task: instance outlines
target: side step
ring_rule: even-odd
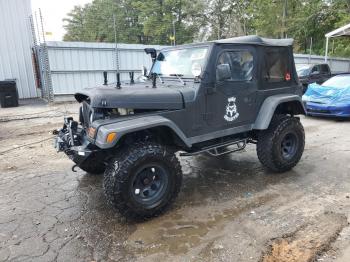
[[[198,155],[198,154],[206,152],[213,156],[219,156],[239,151],[244,150],[247,144],[247,139],[243,139],[241,140],[230,141],[228,142],[222,143],[207,147],[204,147],[198,150],[191,152],[180,153],[180,156],[191,156]],[[235,145],[237,147],[230,149],[225,147],[233,146]]]

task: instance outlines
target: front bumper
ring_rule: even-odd
[[[88,158],[94,154],[94,152],[98,151],[97,149],[93,149],[91,143],[86,139],[85,132],[82,128],[78,127],[78,123],[73,120],[74,119],[69,117],[64,119],[64,126],[59,130],[55,131],[56,136],[54,139],[54,146],[58,152],[63,152],[75,163],[79,166],[84,162],[88,160]]]
[[[346,105],[342,106],[322,104],[311,102],[305,102],[306,112],[307,110],[307,115],[316,116],[340,117],[350,117],[350,105]]]

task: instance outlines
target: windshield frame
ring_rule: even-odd
[[[212,52],[213,44],[209,43],[193,43],[195,44],[178,45],[180,46],[167,47],[162,49],[158,52],[157,53],[157,57],[152,66],[149,72],[149,76],[153,74],[154,72],[153,73],[154,66],[160,53],[170,51],[198,48],[207,48],[207,52],[205,56],[203,64],[202,71],[199,77],[201,79],[204,72],[205,72],[210,56],[211,52]],[[160,75],[164,80],[164,78],[169,79],[178,79],[178,77],[176,76],[164,75],[160,74]],[[179,76],[181,75],[181,79],[189,80],[190,79],[194,79],[197,77],[195,76],[191,77],[183,75],[183,77],[180,73]]]

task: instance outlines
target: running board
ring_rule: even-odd
[[[214,156],[219,156],[239,151],[244,150],[247,144],[247,139],[241,139],[243,140],[238,140],[217,144],[209,147],[205,147],[200,149],[196,151],[190,152],[180,153],[180,156],[192,156],[200,154],[206,152],[211,155]],[[236,148],[231,149],[225,148],[229,146],[234,146],[232,145],[236,145]],[[222,149],[222,151],[219,150]]]

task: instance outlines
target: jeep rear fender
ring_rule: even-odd
[[[185,135],[174,122],[168,119],[161,116],[149,116],[145,117],[142,117],[110,124],[100,126],[98,129],[95,144],[102,149],[106,149],[114,147],[121,138],[126,135],[132,133],[139,131],[150,129],[156,127],[167,127],[171,129],[182,141],[187,147],[191,147],[191,144],[188,139]],[[117,137],[113,143],[107,143],[106,141],[107,135],[112,132],[116,132]]]
[[[267,129],[274,114],[277,113],[288,113],[293,115],[304,114],[305,116],[305,109],[303,105],[301,97],[299,95],[289,94],[281,94],[272,96],[266,98],[261,107],[257,117],[253,126],[253,129],[262,130]]]

